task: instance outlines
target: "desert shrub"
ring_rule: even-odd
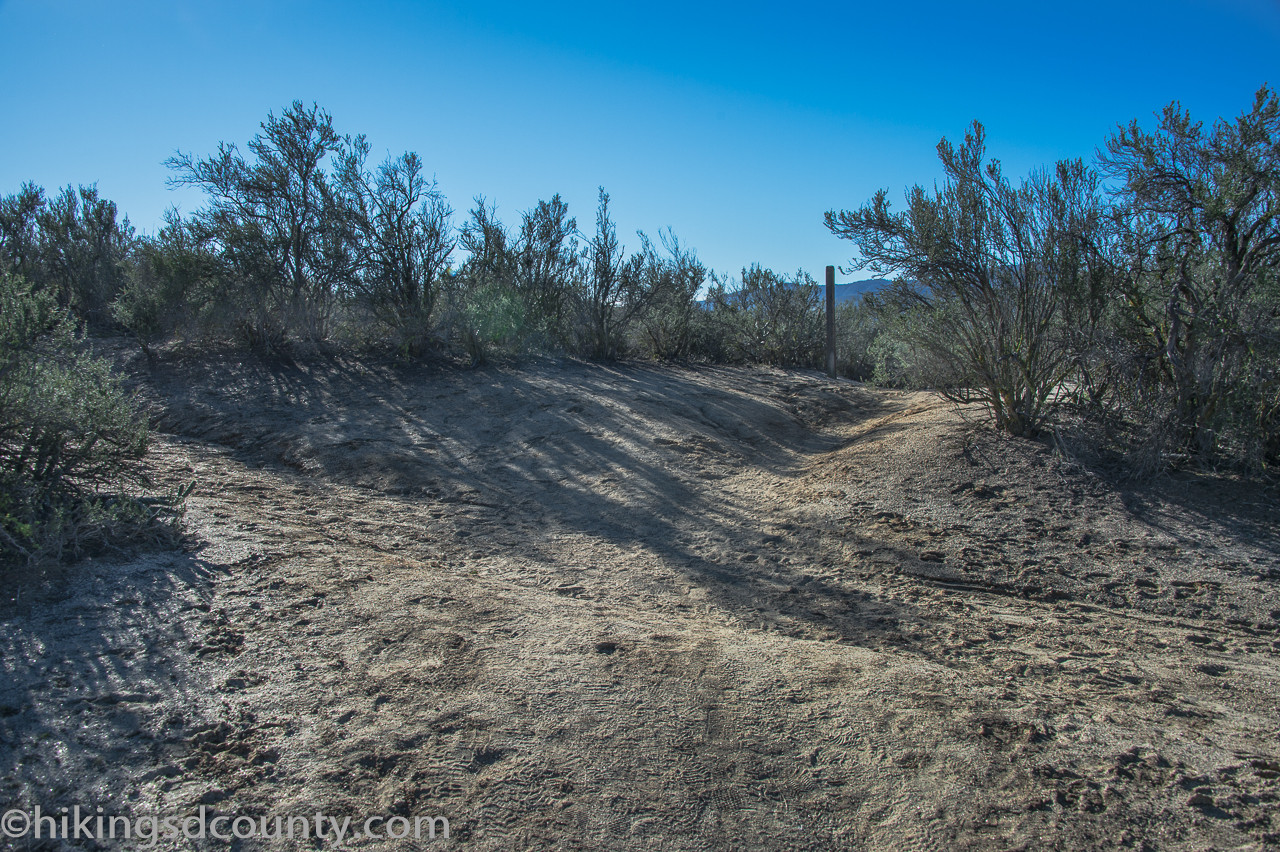
[[[497,217],[496,207],[486,204],[484,197],[477,197],[468,219],[459,233],[458,243],[468,256],[457,273],[447,279],[445,288],[446,308],[441,323],[443,336],[462,348],[476,365],[485,362],[495,349],[519,348],[526,339],[525,301],[516,290],[515,282],[517,259],[509,234]]]
[[[661,254],[650,240],[642,234],[642,258],[637,272],[647,298],[636,318],[635,348],[648,357],[662,359],[684,359],[696,353],[706,355],[709,348],[700,338],[705,311],[696,299],[709,274],[693,250],[682,246],[673,231],[669,228],[659,233],[659,241],[664,250]]]
[[[421,160],[414,152],[387,159],[373,174],[364,167],[370,145],[362,138],[353,140],[336,177],[354,233],[355,270],[349,284],[355,298],[385,330],[398,350],[409,356],[421,355],[435,340],[436,311],[455,240],[449,222],[452,212],[433,182],[425,179]]]
[[[711,290],[712,317],[709,324],[738,360],[782,366],[816,367],[821,365],[825,348],[825,324],[819,287],[808,273],[800,271],[791,279],[755,265],[743,270],[741,282],[731,290],[721,284]]]
[[[883,386],[916,390],[929,389],[949,389],[953,396],[960,397],[976,379],[964,371],[965,362],[944,349],[933,344],[934,328],[947,320],[938,314],[948,309],[945,305],[923,307],[907,293],[889,286],[867,302],[866,316],[874,319],[874,335],[868,344],[866,352],[873,382]]]
[[[568,216],[568,207],[557,195],[523,214],[519,231],[510,234],[497,218],[496,210],[479,197],[457,239],[467,258],[448,285],[448,310],[442,324],[448,336],[478,364],[496,350],[512,354],[576,351],[592,357],[611,358],[622,354],[627,329],[638,306],[639,287],[633,264],[624,259],[608,210],[608,196],[601,188],[596,235],[579,248],[576,220]]]
[[[117,207],[113,202],[99,197],[96,187],[80,187],[77,192],[68,186],[44,208],[39,218],[42,241],[42,261],[49,284],[59,289],[61,303],[74,309],[77,315],[89,324],[101,327],[111,323],[109,305],[123,287],[122,264],[130,252],[134,236],[127,219],[117,222]]]
[[[325,166],[326,158],[341,158],[349,152],[333,127],[331,116],[315,105],[308,109],[296,101],[278,117],[270,112],[259,133],[247,143],[251,158],[246,159],[234,144],[220,144],[216,154],[202,159],[181,152],[166,163],[175,173],[173,184],[201,187],[209,196],[208,205],[193,216],[192,227],[207,250],[219,257],[229,270],[222,302],[240,314],[239,335],[251,345],[279,350],[289,338],[318,344],[329,336],[338,293],[350,279],[356,264],[354,231],[344,195]]]
[[[909,192],[906,212],[893,215],[883,189],[861,210],[826,213],[827,227],[838,236],[854,240],[863,255],[858,267],[902,274],[892,298],[897,315],[891,327],[897,343],[899,368],[913,381],[932,386],[956,400],[984,402],[998,428],[1022,437],[1036,434],[1045,424],[1064,380],[1071,373],[1072,357],[1059,325],[1062,300],[1081,289],[1071,282],[1087,269],[1085,241],[1098,216],[1098,177],[1080,161],[1059,163],[1052,172],[1037,172],[1016,188],[1003,176],[997,162],[984,163],[984,130],[976,121],[958,148],[943,139],[937,150],[947,176],[945,185],[931,192],[918,185]]]
[[[631,325],[650,300],[653,277],[647,268],[653,260],[649,252],[643,251],[628,257],[616,234],[616,227],[608,210],[609,196],[601,186],[599,190],[595,233],[583,248],[577,272],[574,299],[577,308],[576,349],[581,354],[598,359],[613,359],[625,355]]]
[[[1122,183],[1113,201],[1110,239],[1099,246],[1099,255],[1109,263],[1113,285],[1123,298],[1123,310],[1111,342],[1117,403],[1146,430],[1146,440],[1138,450],[1151,470],[1189,460],[1257,468],[1280,462],[1277,411],[1280,391],[1276,365],[1280,358],[1280,99],[1266,85],[1257,92],[1252,110],[1231,121],[1222,118],[1207,130],[1175,102],[1164,109],[1157,128],[1149,133],[1135,121],[1112,136],[1101,159],[1104,170]]]
[[[54,199],[46,199],[42,188],[27,182],[17,194],[0,199],[0,265],[39,288],[54,293],[60,306],[71,309],[84,323],[100,328],[112,325],[110,305],[124,287],[124,265],[136,240],[127,219],[119,220],[116,204],[100,197],[95,186],[65,187]]]
[[[124,286],[110,308],[114,319],[145,343],[177,336],[197,338],[226,335],[233,324],[226,298],[227,291],[225,271],[221,262],[201,241],[191,225],[171,210],[165,214],[165,224],[156,235],[140,238],[124,265]]]
[[[741,361],[741,349],[735,342],[737,330],[736,315],[728,299],[730,281],[727,277],[708,270],[707,275],[707,288],[703,299],[697,303],[697,310],[693,312],[688,328],[688,356],[693,359],[715,363],[733,363]]]
[[[447,310],[442,325],[445,332],[476,365],[484,363],[496,353],[521,355],[529,352],[524,302],[512,289],[493,279],[482,277],[475,280],[460,274],[454,286],[450,287]]]
[[[573,342],[572,323],[575,291],[580,273],[576,218],[569,217],[567,204],[556,193],[550,201],[539,201],[535,208],[524,213],[520,229],[513,245],[514,265],[512,283],[524,306],[522,334],[527,344],[543,350],[569,349]]]
[[[875,372],[875,345],[880,334],[881,321],[874,296],[867,295],[855,300],[846,302],[837,306],[835,322],[837,363],[836,367],[838,375],[862,381],[871,381]]]
[[[0,268],[6,269],[30,282],[39,283],[43,275],[38,224],[38,219],[46,204],[43,189],[32,182],[26,182],[16,194],[0,197]]]
[[[154,523],[162,512],[179,505],[129,496],[132,487],[145,482],[139,462],[147,450],[147,423],[104,359],[93,357],[52,293],[36,288],[11,273],[0,276],[0,561],[9,564],[75,556],[97,546],[109,545],[157,528]]]

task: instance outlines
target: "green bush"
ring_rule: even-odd
[[[473,277],[465,274],[457,277],[449,292],[449,307],[441,324],[449,338],[455,338],[474,364],[485,363],[495,351],[522,355],[526,350],[527,339],[524,301],[511,289],[503,286],[501,282],[481,276]]]
[[[1155,130],[1144,130],[1136,121],[1116,129],[1100,159],[1105,174],[1120,184],[1114,195],[1111,237],[1098,251],[1109,267],[1112,289],[1122,295],[1124,310],[1116,340],[1118,397],[1148,434],[1142,450],[1153,470],[1187,461],[1259,469],[1280,463],[1280,380],[1275,367],[1280,355],[1280,122],[1280,95],[1265,85],[1256,94],[1252,109],[1233,120],[1220,118],[1209,129],[1174,102],[1164,109]]]
[[[710,274],[691,248],[682,247],[671,227],[658,234],[666,255],[660,255],[651,242],[642,233],[642,255],[638,273],[647,299],[637,317],[636,349],[650,357],[665,360],[686,358],[695,353],[704,354],[699,344],[699,326],[707,312],[697,303],[697,294]]]
[[[821,365],[825,346],[825,331],[820,289],[812,278],[801,269],[792,279],[779,275],[768,269],[754,265],[743,270],[741,284],[735,290],[726,290],[722,284],[712,288],[710,296],[714,316],[711,321],[726,338],[729,351],[742,361],[780,366],[816,367]]]
[[[874,348],[880,335],[880,325],[875,296],[866,296],[837,306],[835,321],[837,362],[836,367],[839,375],[866,382],[874,377],[875,359]]]
[[[190,222],[183,221],[172,209],[166,214],[164,227],[153,237],[141,238],[124,264],[124,287],[111,306],[112,317],[145,343],[175,337],[202,337],[227,333],[231,325],[225,318],[230,306],[226,304],[228,287],[219,259],[202,245]]]
[[[99,196],[95,186],[67,187],[50,200],[45,197],[42,187],[27,182],[16,195],[0,197],[0,264],[41,289],[54,292],[60,305],[71,309],[80,320],[98,329],[111,327],[109,306],[122,289],[122,266],[137,240],[127,218],[119,219],[116,204]]]
[[[103,546],[115,546],[140,534],[168,535],[153,523],[179,507],[180,500],[148,500],[133,494],[146,479],[139,462],[147,450],[148,424],[105,360],[91,356],[53,295],[7,273],[0,275],[0,563],[35,562],[77,556]]]

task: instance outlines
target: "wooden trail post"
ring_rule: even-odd
[[[835,331],[835,266],[827,265],[826,270],[826,365],[828,376],[833,379],[836,377]]]

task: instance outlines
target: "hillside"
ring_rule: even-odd
[[[867,279],[851,282],[837,283],[835,287],[836,303],[841,304],[859,299],[866,294],[880,289],[892,283],[886,279]]]
[[[1259,486],[1191,476],[1125,489],[1035,443],[1002,438],[930,394],[901,394],[796,371],[545,362],[477,370],[360,364],[340,359],[290,366],[168,354],[155,368],[121,352],[161,431],[151,463],[159,483],[198,482],[190,507],[191,552],[89,562],[72,569],[63,594],[31,590],[2,608],[4,685],[0,686],[0,795],[17,804],[48,790],[113,811],[304,813],[447,815],[455,849],[759,849],[1258,848],[1279,843],[1280,545],[1274,523],[1275,494]],[[391,841],[360,841],[352,849],[404,849]]]
[[[852,282],[837,283],[835,287],[835,295],[837,305],[856,301],[866,294],[874,292],[891,283],[885,279],[866,279]],[[825,286],[819,281],[819,291],[821,299],[825,299]],[[710,300],[702,300],[697,303],[704,308],[711,307]]]

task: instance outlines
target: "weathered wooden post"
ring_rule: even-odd
[[[836,377],[835,320],[835,266],[827,265],[826,270],[826,365],[828,376],[833,379]]]

